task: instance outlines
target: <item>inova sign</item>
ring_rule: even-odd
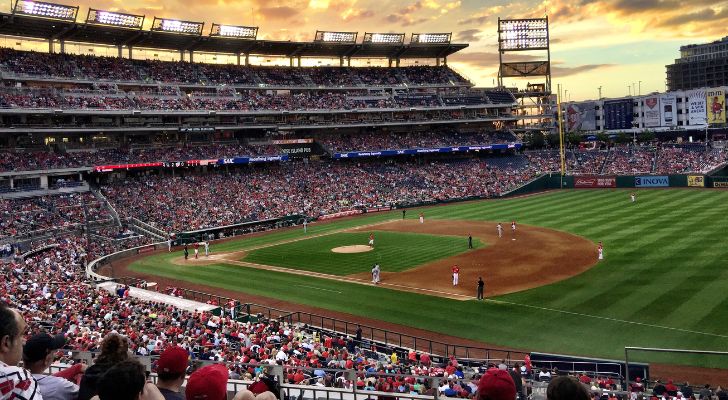
[[[669,187],[669,180],[668,176],[636,176],[635,179],[635,187]]]

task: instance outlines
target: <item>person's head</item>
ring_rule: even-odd
[[[481,378],[478,385],[478,400],[514,400],[516,396],[516,389],[514,381],[507,371],[496,368],[490,368]]]
[[[580,383],[577,379],[569,376],[558,376],[551,380],[547,388],[547,400],[589,400],[590,396],[585,386]]]
[[[62,349],[66,341],[64,335],[51,336],[45,333],[41,333],[33,336],[27,340],[23,348],[23,360],[26,368],[34,372],[37,367],[41,372],[47,368],[52,363],[54,350]]]
[[[227,395],[228,370],[224,364],[214,364],[203,367],[191,374],[187,382],[185,389],[186,400],[225,400]]]
[[[164,350],[160,356],[157,366],[158,379],[163,382],[172,382],[177,381],[181,384],[184,379],[188,363],[189,356],[188,351],[178,346],[173,346]]]
[[[104,373],[99,379],[97,384],[99,400],[138,400],[142,394],[146,381],[144,368],[138,361],[132,360],[126,360],[115,364]]]
[[[108,363],[115,364],[119,362],[128,360],[129,356],[128,349],[128,344],[127,339],[115,333],[109,333],[103,340],[101,344],[101,351],[96,360],[97,363]]]
[[[22,358],[23,348],[23,333],[27,326],[22,316],[17,310],[9,308],[6,304],[0,302],[0,361],[12,366],[17,366]]]

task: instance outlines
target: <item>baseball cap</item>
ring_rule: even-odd
[[[490,368],[481,378],[478,385],[478,398],[481,400],[511,400],[515,399],[516,393],[515,383],[507,371],[496,368]]]
[[[227,393],[228,370],[224,364],[214,364],[203,367],[191,374],[185,388],[185,394],[186,400],[225,400]]]
[[[165,373],[180,374],[185,373],[188,363],[189,355],[187,351],[181,347],[177,346],[173,346],[164,350],[160,356],[157,366],[157,371],[161,373]]]
[[[27,340],[23,348],[24,358],[29,362],[35,362],[43,359],[52,351],[62,348],[66,342],[65,337],[61,335],[52,336],[45,333],[41,333],[33,336]]]

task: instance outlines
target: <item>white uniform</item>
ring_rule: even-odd
[[[305,218],[303,222],[304,233],[307,233],[307,221]]]
[[[208,256],[209,254],[209,242],[205,241],[204,245],[205,249],[205,256]]]
[[[168,252],[171,252],[172,242],[171,238],[170,240],[169,238],[167,241],[168,248]]]
[[[373,268],[372,269],[372,283],[378,284],[380,280],[380,268],[379,264],[375,264]]]
[[[600,248],[598,250],[598,260],[603,260],[604,258],[603,254],[603,250],[604,249]]]
[[[423,214],[420,214],[419,217],[419,221],[421,224],[424,223],[424,218]]]
[[[631,194],[631,202],[633,202],[633,204],[636,200],[636,196],[633,194]]]
[[[499,238],[502,237],[503,228],[502,228],[501,224],[498,224],[497,227],[498,236]]]

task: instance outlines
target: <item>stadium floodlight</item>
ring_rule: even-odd
[[[411,37],[410,43],[417,44],[449,44],[451,41],[451,33],[413,33]]]
[[[75,21],[79,7],[77,6],[70,6],[39,1],[17,0],[13,9],[13,14],[23,15],[69,21]]]
[[[405,35],[404,33],[365,33],[363,43],[372,44],[404,44]]]
[[[155,17],[151,29],[153,31],[157,31],[175,33],[195,35],[201,36],[203,31],[204,22],[199,22],[176,20]]]
[[[499,44],[500,50],[539,50],[548,49],[549,43],[548,20],[545,18],[537,19],[499,20]]]
[[[216,37],[236,38],[247,39],[256,39],[258,30],[258,27],[239,26],[229,25],[224,25],[213,23],[211,31],[209,36]]]
[[[343,32],[321,31],[316,31],[315,41],[319,42],[338,43],[356,43],[358,32]]]
[[[121,27],[138,29],[142,29],[145,17],[142,15],[138,15],[114,12],[107,11],[90,8],[87,17],[86,22],[92,24]]]

